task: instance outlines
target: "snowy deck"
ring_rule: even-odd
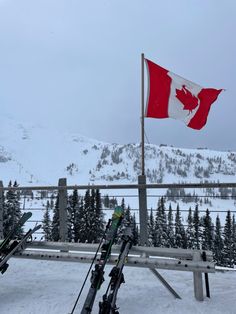
[[[117,303],[120,307],[120,314],[156,314],[160,313],[171,314],[187,314],[191,313],[198,314],[236,314],[236,272],[233,271],[221,273],[209,274],[210,285],[211,289],[211,299],[205,299],[204,302],[199,302],[194,299],[192,282],[193,278],[192,272],[180,272],[176,271],[160,270],[160,272],[180,295],[182,300],[174,299],[148,269],[129,267],[125,267],[124,271],[126,283],[121,286],[118,296]],[[43,261],[12,258],[9,263],[10,265],[6,273],[0,278],[1,282],[0,289],[0,304],[1,314],[66,314],[70,312],[74,304],[76,298],[89,267],[89,264],[63,262]],[[97,305],[108,284],[107,278],[97,296],[93,313],[98,313],[98,309]],[[80,313],[81,305],[86,296],[89,285],[89,280],[86,285],[77,309],[75,313]],[[107,275],[112,266],[107,266],[106,271]]]

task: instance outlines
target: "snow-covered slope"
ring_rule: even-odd
[[[107,182],[111,183],[118,182],[122,183],[137,182],[137,177],[140,173],[140,144],[121,145],[101,142],[76,134],[67,134],[51,129],[17,123],[13,120],[1,117],[0,124],[0,179],[6,184],[11,180],[17,180],[20,185],[56,184],[59,177],[67,177],[69,184],[82,184]],[[145,148],[145,157],[147,180],[152,183],[159,182],[171,183],[186,182],[198,182],[206,180],[210,181],[235,182],[236,176],[236,152],[225,152],[211,151],[207,149],[185,149],[147,144]]]

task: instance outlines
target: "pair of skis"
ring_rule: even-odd
[[[12,230],[1,243],[0,246],[0,272],[3,274],[7,269],[9,265],[8,266],[8,261],[14,254],[14,253],[20,249],[24,249],[26,241],[31,237],[33,233],[41,228],[41,224],[28,231],[22,238],[18,240],[14,240],[15,237],[25,223],[32,215],[31,211],[26,213],[24,213]]]
[[[101,251],[101,255],[99,259],[91,273],[91,285],[82,309],[80,314],[88,314],[92,312],[93,305],[96,297],[97,292],[100,288],[104,280],[104,271],[106,264],[109,259],[111,252],[111,248],[115,241],[117,236],[118,230],[122,222],[124,215],[124,209],[118,206],[114,210],[114,212],[106,227],[105,233],[98,247],[98,249],[91,265],[77,299],[71,313],[69,314],[73,314],[87,278],[90,271],[92,267],[94,261],[96,260],[97,254],[101,245]],[[116,266],[112,270],[110,274],[111,279],[106,292],[103,297],[103,301],[99,303],[99,314],[110,314],[114,313],[118,314],[116,303],[116,299],[118,291],[120,284],[124,282],[123,269],[124,265],[133,241],[132,231],[132,227],[125,227],[122,237],[122,243],[120,252]]]
[[[101,255],[99,260],[96,264],[91,276],[91,285],[85,301],[82,309],[81,314],[86,314],[91,313],[97,292],[100,288],[104,280],[104,269],[107,262],[110,256],[112,246],[116,238],[118,229],[121,224],[124,215],[124,211],[122,207],[116,207],[112,216],[112,219],[108,222],[106,235],[105,236],[105,241],[101,248]]]
[[[123,272],[123,268],[126,261],[133,242],[133,235],[132,228],[130,225],[126,226],[123,232],[121,248],[118,260],[116,264],[112,269],[109,275],[111,278],[106,292],[103,296],[103,300],[99,303],[99,314],[119,314],[118,309],[116,305],[117,294],[121,284],[125,282]]]

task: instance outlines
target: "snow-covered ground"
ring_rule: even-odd
[[[236,314],[236,271],[223,272],[219,272],[209,275],[211,294],[211,298],[200,302],[196,301],[193,295],[193,276],[191,272],[183,272],[160,270],[160,272],[168,281],[182,298],[182,300],[175,299],[169,293],[148,269],[125,267],[124,271],[126,283],[121,286],[118,296],[117,303],[120,308],[120,314],[169,314],[176,313],[187,314],[191,313],[198,314]],[[0,277],[0,314],[67,314],[71,312],[78,293],[81,287],[90,264],[62,262],[42,261],[11,258],[10,265],[6,273]],[[96,299],[93,313],[98,313],[98,303],[106,289],[108,282],[107,276],[98,294]],[[79,313],[89,287],[89,280],[88,280],[75,313]],[[106,271],[107,275],[112,266],[107,266]]]

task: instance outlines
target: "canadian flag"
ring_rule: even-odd
[[[206,124],[208,115],[212,104],[216,100],[222,89],[204,88],[173,73],[163,68],[149,60],[145,59],[148,71],[149,85],[148,96],[145,117],[158,118],[174,118],[183,121],[188,127],[199,130]]]

